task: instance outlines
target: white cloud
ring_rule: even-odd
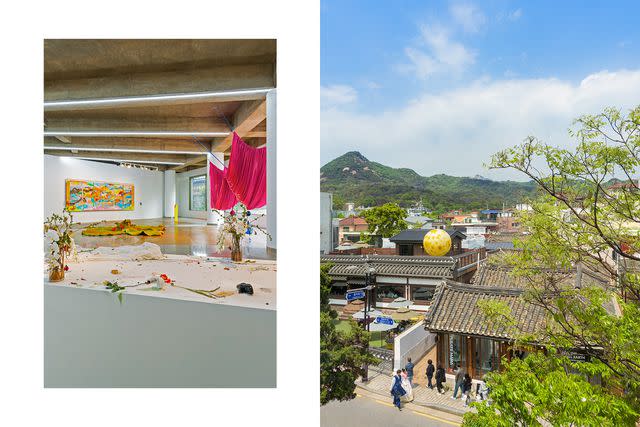
[[[478,8],[471,4],[459,3],[450,5],[450,12],[455,22],[461,26],[465,32],[475,33],[481,30],[485,23],[486,19],[483,13]]]
[[[411,64],[400,65],[399,69],[403,71],[410,71],[414,73],[421,79],[425,79],[433,74],[451,72],[460,73],[467,67],[475,62],[475,58],[476,54],[468,49],[460,43],[451,39],[448,31],[441,27],[435,26],[423,26],[421,29],[421,41],[426,48],[426,51],[420,49],[415,47],[406,47],[404,51]]]
[[[522,10],[519,8],[514,11],[510,13],[507,15],[507,19],[511,21],[515,21],[519,19],[522,15]]]
[[[640,70],[622,70],[614,72],[603,71],[587,76],[578,84],[552,78],[542,79],[518,79],[495,81],[482,80],[461,88],[438,94],[424,93],[400,108],[374,113],[362,113],[336,108],[322,111],[321,126],[322,161],[326,162],[350,150],[360,150],[367,158],[395,167],[409,167],[424,175],[443,173],[460,176],[471,176],[478,174],[496,179],[523,179],[522,175],[509,171],[486,171],[482,165],[498,150],[515,145],[529,135],[534,135],[555,145],[566,146],[573,143],[566,132],[573,119],[584,113],[597,113],[607,106],[629,109],[638,105],[640,89]]]
[[[497,18],[498,22],[505,20],[509,21],[514,22],[520,19],[521,18],[523,13],[521,8],[519,8],[515,10],[510,12],[501,12],[498,16]]]
[[[321,105],[324,107],[328,107],[353,103],[357,100],[357,91],[353,87],[346,85],[331,85],[327,86],[321,86]]]

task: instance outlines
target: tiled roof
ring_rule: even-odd
[[[425,229],[408,229],[402,231],[398,234],[389,239],[392,243],[401,242],[422,243],[425,235],[431,230]],[[466,238],[465,234],[458,230],[452,229],[446,229],[445,231],[452,237],[458,237],[462,239]]]
[[[542,308],[526,302],[520,296],[523,290],[500,287],[492,287],[463,284],[445,280],[436,289],[433,302],[425,318],[425,325],[428,330],[432,331],[491,337],[501,339],[513,339],[514,326],[508,326],[498,322],[493,322],[486,318],[482,310],[478,305],[478,301],[498,301],[507,305],[510,309],[518,330],[528,333],[540,330],[545,325],[545,314]]]
[[[362,218],[358,217],[347,217],[349,218],[344,218],[339,221],[339,225],[341,226],[362,225],[367,225],[367,221]]]
[[[489,265],[483,261],[471,280],[471,283],[479,286],[505,288],[522,288],[526,287],[527,282],[525,278],[521,276],[516,276],[512,274],[512,269],[505,267]]]
[[[375,269],[376,275],[387,276],[421,277],[428,278],[452,278],[456,264],[456,259],[452,257],[428,257],[381,255],[353,256],[347,255],[329,255],[325,256],[321,256],[321,263],[331,262],[333,265],[329,271],[329,275],[344,277],[348,276],[355,277],[363,277],[367,269],[371,267]]]
[[[513,269],[509,267],[498,265],[492,265],[486,262],[482,262],[473,277],[471,283],[478,286],[504,288],[512,288],[521,289],[526,288],[528,282],[525,277],[512,274]],[[608,280],[599,274],[583,267],[579,285],[584,286],[591,286],[595,285],[604,286],[608,285]],[[552,277],[550,271],[545,272],[547,275],[571,287],[575,287],[577,283],[577,269],[562,271],[554,271]]]

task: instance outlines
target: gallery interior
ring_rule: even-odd
[[[102,40],[44,40],[44,173],[45,267],[45,387],[232,387],[275,387],[276,226],[276,40]],[[241,378],[232,378],[223,370],[238,363],[248,367]]]

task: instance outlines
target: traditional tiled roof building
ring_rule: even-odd
[[[503,356],[511,357],[513,353],[509,350],[509,345],[514,341],[517,331],[531,333],[542,330],[545,326],[547,315],[543,307],[528,302],[521,297],[528,285],[526,277],[514,275],[512,269],[483,262],[470,284],[459,283],[448,279],[443,280],[437,287],[430,307],[424,319],[425,328],[431,332],[437,334],[437,359],[449,373],[457,366],[461,366],[475,378],[481,378],[485,373],[499,368],[500,360]],[[577,287],[595,285],[606,287],[608,283],[607,279],[591,271],[580,269],[562,271],[544,272],[553,277],[555,282],[570,287]],[[486,317],[481,307],[482,302],[501,302],[509,309],[514,323],[495,322]],[[606,309],[615,312],[614,304],[606,304]],[[521,350],[517,356],[524,357],[527,353]]]
[[[375,304],[380,307],[384,307],[395,298],[403,297],[415,302],[415,309],[426,309],[432,298],[437,285],[444,279],[448,279],[462,282],[470,280],[478,264],[478,260],[484,259],[485,251],[471,251],[455,256],[432,257],[427,256],[366,255],[362,256],[348,255],[329,255],[321,256],[321,263],[333,264],[328,273],[332,279],[331,304],[336,305],[346,305],[345,296],[347,290],[365,286],[365,273],[372,268],[375,273],[375,282],[377,294]]]

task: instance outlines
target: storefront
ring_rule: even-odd
[[[478,302],[491,300],[503,302],[510,308],[521,330],[529,333],[544,323],[544,313],[541,308],[528,304],[521,299],[522,289],[488,287],[447,281],[443,281],[437,288],[431,307],[425,319],[425,329],[437,334],[437,363],[441,364],[449,374],[457,367],[461,367],[475,379],[479,379],[489,372],[499,370],[502,357],[509,359],[515,355],[510,346],[514,338],[506,326],[488,320],[480,308]]]
[[[438,363],[442,363],[445,370],[449,373],[453,373],[454,369],[459,366],[464,368],[474,378],[481,378],[487,373],[493,371],[498,370],[500,366],[500,359],[504,356],[508,356],[508,343],[504,341],[495,340],[483,337],[475,337],[453,334],[439,333],[437,340],[437,357]]]
[[[449,280],[443,280],[437,287],[429,310],[424,321],[425,329],[437,335],[437,361],[450,374],[459,365],[475,379],[481,379],[486,373],[499,370],[503,358],[510,360],[515,357],[523,359],[532,352],[547,351],[541,346],[512,348],[517,333],[532,334],[544,328],[546,323],[546,313],[542,307],[530,303],[521,297],[526,286],[525,281],[519,276],[513,276],[510,269],[503,266],[482,263],[470,285]],[[481,307],[486,302],[500,303],[508,308],[514,324],[507,325],[503,322],[494,322],[486,317]],[[585,271],[579,276],[574,272],[560,271],[557,276],[570,286],[576,286],[577,281],[605,286],[607,282],[594,273]],[[577,349],[569,349],[564,352],[570,360],[575,362],[588,361],[588,355]],[[592,383],[599,383],[600,378],[587,378]]]

